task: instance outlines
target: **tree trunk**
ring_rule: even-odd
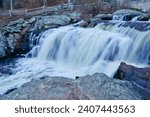
[[[13,0],[10,0],[10,10],[13,10]]]

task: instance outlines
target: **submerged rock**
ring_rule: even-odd
[[[100,74],[96,73],[97,74],[81,77],[75,80],[66,78],[64,77],[44,77],[40,79],[36,80],[33,80],[28,83],[24,84],[23,86],[18,89],[14,90],[10,90],[13,92],[10,92],[0,97],[0,99],[34,99],[61,99],[76,99],[80,100],[87,99],[97,99],[95,100],[101,99],[105,99],[103,100],[110,99],[125,99],[123,100],[131,99],[135,100],[136,99],[142,99],[142,97],[139,92],[136,91],[134,87],[131,82],[126,81],[122,81],[111,78],[110,78],[104,74]]]

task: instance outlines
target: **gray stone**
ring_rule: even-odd
[[[111,78],[110,78],[104,74],[93,74],[95,75],[90,75],[82,77],[79,78],[75,80],[63,77],[44,77],[42,78],[37,80],[33,80],[28,83],[25,84],[19,88],[11,92],[0,97],[0,99],[24,99],[28,99],[32,100],[37,99],[79,99],[81,100],[86,99],[97,99],[95,100],[102,99],[106,100],[111,99],[109,100],[116,99],[120,99],[129,100],[134,99],[132,100],[138,99],[142,99],[140,93],[135,90],[133,84],[127,81],[122,81]]]
[[[28,24],[28,22],[26,21],[21,25],[24,27],[26,27]]]
[[[10,26],[18,24],[23,24],[25,20],[21,18],[15,21],[11,21],[9,24]]]
[[[112,78],[110,78],[104,74],[98,74],[98,73],[91,76],[91,75],[84,77],[80,78],[79,81],[79,87],[83,90],[85,94],[89,96],[93,99],[108,99],[106,100],[115,99],[124,100],[139,99],[141,98],[140,94],[136,91],[135,91],[133,86],[132,83],[124,81],[116,80]]]
[[[32,23],[36,21],[36,18],[34,17],[28,20],[30,21],[27,22]]]
[[[77,22],[81,20],[81,13],[79,12],[74,12],[70,14],[69,15],[73,22]]]
[[[63,26],[67,25],[71,23],[71,18],[69,16],[65,15],[55,15],[51,16],[43,16],[35,17],[39,20],[36,21],[34,26],[32,27],[34,28],[29,30],[31,31],[38,30],[47,29],[49,27],[54,27]]]
[[[4,38],[1,33],[0,31],[0,57],[3,56],[5,56],[6,52],[5,54],[5,43]]]
[[[92,20],[92,21],[99,20],[112,20],[112,16],[113,18],[112,14],[99,14],[95,16]]]
[[[148,14],[143,15],[139,16],[137,20],[142,21],[149,21],[150,17],[150,15]]]
[[[118,10],[113,13],[113,15],[120,15],[131,14],[142,15],[142,12],[134,10],[128,9],[120,9],[122,10]]]
[[[55,15],[50,17],[53,17],[51,18],[59,19],[63,20],[66,24],[63,25],[65,25],[70,23],[71,22],[71,18],[69,16],[65,15]]]

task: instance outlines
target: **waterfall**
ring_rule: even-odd
[[[111,19],[116,20],[123,21],[125,16],[123,15],[113,15],[113,18]]]
[[[60,69],[66,70],[64,74],[62,73],[65,71],[61,71],[61,73],[54,73],[55,74],[71,77],[75,77],[75,75],[79,75],[92,74],[96,72],[104,73],[112,77],[114,73],[118,67],[121,62],[126,62],[134,65],[139,67],[148,65],[150,62],[150,44],[149,46],[150,40],[150,30],[142,32],[128,27],[119,26],[119,24],[115,25],[105,25],[102,23],[93,28],[86,28],[88,29],[78,27],[70,26],[61,27],[57,29],[51,29],[43,33],[40,39],[40,43],[32,49],[30,54],[35,57],[40,61],[49,61],[55,63],[57,67],[62,67]],[[72,74],[66,71],[70,69],[77,72]]]
[[[98,25],[94,28],[88,28],[86,29],[78,27],[69,26],[47,31],[44,38],[45,39],[41,38],[43,42],[39,44],[40,48],[37,55],[37,58],[41,60],[45,60],[54,61],[58,63],[71,65],[80,67],[94,64],[99,61],[108,61],[112,62],[119,61],[124,61],[137,64],[149,64],[150,54],[149,50],[150,48],[149,44],[150,42],[150,30],[141,32],[133,28],[125,27],[118,27],[118,25],[112,26],[105,26],[105,30],[103,24],[99,24],[101,25]],[[100,28],[103,27],[103,30]]]
[[[63,76],[71,78],[75,78],[75,76],[83,76],[88,74],[92,74],[97,72],[100,73],[104,73],[109,76],[113,76],[113,75],[122,61],[140,67],[148,66],[150,63],[150,30],[144,31],[139,31],[134,28],[126,27],[119,24],[113,25],[109,24],[108,26],[102,23],[93,28],[84,28],[78,27],[71,25],[58,28],[50,29],[42,33],[37,36],[32,34],[30,38],[32,50],[27,54],[27,58],[23,58],[18,60],[16,69],[14,69],[15,73],[11,75],[6,78],[6,77],[1,78],[0,83],[0,94],[4,93],[9,89],[19,87],[23,84],[30,81],[32,79],[40,78],[44,76]]]

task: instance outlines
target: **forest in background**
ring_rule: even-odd
[[[44,6],[50,6],[64,3],[68,3],[71,2],[71,3],[76,5],[81,4],[92,3],[96,2],[99,3],[99,7],[105,6],[106,7],[110,7],[114,9],[123,8],[129,8],[136,7],[138,9],[142,9],[148,6],[147,3],[150,2],[149,0],[0,0],[0,8],[1,10],[16,9],[20,9],[27,8],[27,9],[39,7],[46,5]]]

